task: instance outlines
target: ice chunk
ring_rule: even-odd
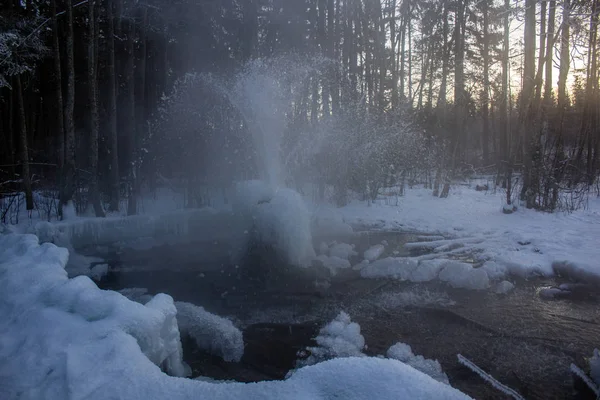
[[[382,244],[378,244],[373,246],[372,246],[367,250],[363,253],[363,255],[364,259],[370,261],[374,261],[378,259],[383,253],[386,247]]]
[[[407,280],[410,278],[411,274],[418,266],[418,262],[414,259],[410,258],[392,257],[381,259],[371,263],[361,270],[361,276],[365,278],[381,278],[388,277],[403,280]]]
[[[439,272],[444,266],[447,262],[447,260],[439,259],[434,259],[432,260],[426,260],[420,261],[418,266],[411,274],[409,279],[413,282],[425,282],[430,281],[438,277]]]
[[[362,352],[365,346],[365,341],[360,332],[360,326],[356,323],[352,322],[350,316],[342,310],[337,317],[322,328],[315,340],[318,346],[308,348],[311,355],[306,360],[299,360],[298,366],[302,366],[311,365],[331,358],[350,357],[364,357]]]
[[[515,286],[511,282],[507,281],[503,281],[499,283],[498,283],[495,288],[495,292],[499,294],[505,294],[513,290]]]
[[[90,271],[90,277],[96,281],[99,281],[108,274],[109,269],[109,265],[107,264],[98,264],[94,266],[93,266]]]
[[[354,250],[354,246],[344,243],[336,243],[330,247],[329,252],[330,257],[336,257],[347,260],[351,257],[359,254]]]
[[[447,283],[456,288],[462,288],[476,290],[480,290],[488,288],[490,284],[489,278],[485,270],[478,268],[473,268],[471,264],[455,261],[448,261],[439,274],[439,279]]]
[[[501,279],[508,275],[509,270],[506,266],[495,261],[489,260],[482,264],[484,265],[480,268],[486,271],[490,280],[496,280]]]
[[[436,360],[426,359],[420,355],[414,355],[410,346],[404,343],[399,342],[389,348],[387,352],[387,357],[398,360],[428,375],[434,379],[445,384],[449,385],[449,381],[447,375],[442,370],[440,363]]]
[[[239,362],[243,356],[244,348],[243,336],[241,331],[229,320],[207,312],[203,307],[184,302],[176,302],[175,305],[177,309],[177,320],[181,334],[188,334],[196,343],[198,347],[229,362]]]
[[[332,275],[335,275],[339,269],[346,269],[351,267],[350,262],[346,259],[341,258],[334,256],[319,255],[316,259],[319,262],[325,267],[329,269]]]

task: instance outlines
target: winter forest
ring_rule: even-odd
[[[271,400],[600,399],[600,90],[598,33],[600,0],[2,0],[0,8],[0,400],[75,400],[254,399]]]
[[[600,138],[598,118],[597,1],[341,0],[274,1],[252,0],[145,2],[122,0],[90,1],[8,1],[3,2],[0,19],[1,192],[6,196],[24,193],[27,210],[43,206],[35,202],[31,191],[53,192],[52,219],[61,214],[62,205],[74,199],[78,211],[92,207],[98,217],[121,208],[134,215],[140,191],[166,184],[187,189],[190,206],[203,205],[202,191],[254,176],[259,156],[243,144],[250,124],[230,99],[234,78],[251,68],[277,87],[277,104],[265,104],[283,115],[281,147],[285,148],[286,181],[298,187],[307,182],[320,186],[319,196],[326,196],[327,187],[338,205],[346,204],[348,189],[374,199],[381,188],[423,182],[435,196],[448,197],[453,179],[476,171],[496,175],[494,184],[506,190],[507,205],[521,200],[526,207],[549,211],[581,208],[587,195],[598,190]]]

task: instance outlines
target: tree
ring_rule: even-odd
[[[98,146],[99,124],[99,117],[97,91],[97,75],[96,71],[97,65],[96,57],[97,53],[96,48],[97,38],[95,8],[95,0],[88,1],[88,35],[87,39],[88,43],[88,60],[87,71],[88,97],[90,113],[89,146],[89,170],[90,174],[89,181],[89,200],[97,217],[104,217],[105,215],[101,202],[98,184]]]

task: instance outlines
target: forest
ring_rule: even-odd
[[[383,187],[423,184],[436,196],[447,197],[456,178],[475,173],[494,175],[497,188],[506,192],[506,210],[517,204],[542,211],[573,210],[584,206],[587,196],[599,194],[600,152],[598,49],[599,0],[145,0],[4,0],[0,9],[0,216],[5,223],[15,206],[43,210],[48,219],[63,218],[63,206],[73,201],[79,213],[90,209],[98,217],[117,211],[136,214],[138,197],[159,185],[186,189],[189,207],[206,205],[205,188],[225,190],[232,181],[256,177],[256,166],[264,156],[245,144],[252,122],[237,103],[243,91],[251,102],[265,86],[275,85],[277,96],[263,103],[268,111],[283,114],[282,139],[287,185],[298,188],[310,181],[321,198],[329,197],[339,205],[346,204],[350,192],[374,199]],[[244,76],[256,84],[239,88]]]

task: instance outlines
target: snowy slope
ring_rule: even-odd
[[[119,293],[99,290],[86,276],[68,280],[64,268],[68,252],[51,244],[39,245],[35,235],[0,235],[0,322],[0,398],[4,400],[106,399],[149,400],[205,398],[213,400],[224,399],[369,399],[468,399],[465,395],[398,361],[372,358],[349,358],[332,360],[298,370],[289,380],[251,384],[231,383],[212,383],[167,376],[157,365],[177,375],[184,374],[173,299],[165,295],[155,296],[146,306],[130,301]]]
[[[408,189],[405,196],[401,198],[398,206],[387,206],[381,201],[368,207],[365,203],[356,202],[339,210],[348,223],[364,226],[376,226],[382,229],[399,229],[442,234],[456,239],[447,243],[448,247],[437,249],[441,257],[455,245],[462,245],[466,249],[478,251],[481,258],[495,261],[504,272],[508,271],[527,275],[535,272],[549,275],[553,273],[552,263],[567,261],[576,267],[600,276],[600,199],[591,196],[588,209],[574,212],[570,214],[560,213],[550,214],[519,208],[517,212],[509,215],[501,213],[505,195],[500,190],[495,194],[476,191],[471,187],[455,186],[447,199],[434,198],[428,189]]]

